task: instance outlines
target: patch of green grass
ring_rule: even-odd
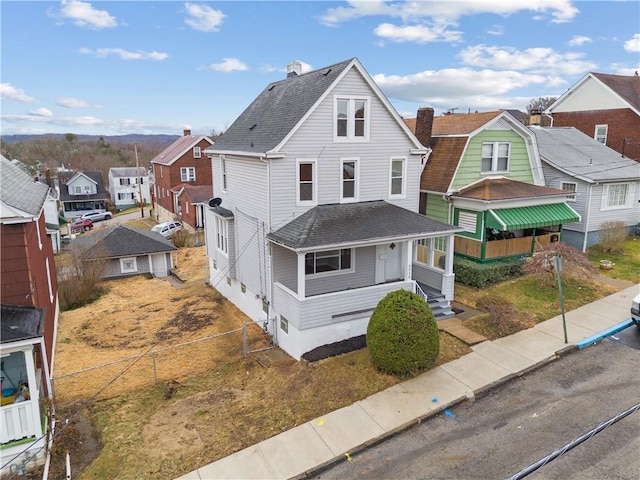
[[[600,260],[609,260],[615,264],[611,270],[601,270],[602,274],[617,279],[630,281],[634,283],[640,283],[640,237],[636,236],[630,236],[625,241],[623,245],[623,251],[620,253],[615,253],[603,252],[599,245],[594,246],[587,250],[586,254],[589,259],[594,265],[599,266]]]

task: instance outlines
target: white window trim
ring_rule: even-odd
[[[337,251],[346,250],[350,250],[350,268],[310,274],[305,274],[305,278],[319,278],[336,276],[341,275],[355,273],[355,248],[338,248]],[[317,251],[313,252],[307,252],[316,254],[318,253],[322,253],[325,251]]]
[[[37,234],[39,249],[40,250],[44,249],[43,248],[42,238],[40,228],[40,218],[42,214],[42,211],[41,214],[37,217],[35,221]]]
[[[54,299],[53,291],[52,286],[51,274],[50,267],[49,258],[46,258],[46,266],[47,278],[49,295],[50,299],[50,303],[53,303]]]
[[[371,104],[371,96],[334,95],[333,100],[333,132],[334,142],[370,142]],[[365,101],[365,117],[364,136],[360,137],[355,137],[354,106],[354,102],[358,100]],[[347,136],[344,137],[338,136],[337,118],[338,104],[338,100],[347,100],[349,103],[347,113]]]
[[[137,262],[136,257],[123,257],[125,258],[120,258],[120,267],[121,273],[133,273],[138,271],[137,266]],[[132,260],[133,262],[133,268],[129,269],[130,268],[126,268],[125,263]]]
[[[279,326],[280,332],[281,330],[284,334],[288,335],[289,322],[288,319],[281,315],[280,317]],[[284,326],[286,328],[283,328],[283,324]]]
[[[195,146],[194,148],[193,146],[193,158],[201,158],[201,149],[199,146]]]
[[[483,175],[491,175],[497,173],[502,173],[509,172],[511,160],[511,142],[495,141],[497,142],[482,142],[482,145],[493,144],[492,161],[491,169],[486,171],[482,170],[482,151],[481,149],[480,168],[480,173]],[[508,147],[507,164],[505,170],[498,170],[499,146],[505,143]]]
[[[184,182],[195,182],[196,180],[196,172],[195,167],[181,167],[180,169],[181,181]],[[191,177],[191,173],[193,174]]]
[[[428,237],[430,238],[425,238],[414,241],[415,244],[413,250],[413,259],[415,263],[440,271],[445,271],[445,269],[441,268],[437,265],[436,265],[434,260],[436,252],[444,253],[446,256],[446,250],[440,250],[435,247],[435,243],[437,239],[442,238],[446,249],[447,243],[447,237]],[[427,248],[427,263],[422,262],[418,258],[418,254],[419,248]],[[428,247],[427,247],[419,243],[424,240],[428,241]]]
[[[318,186],[317,163],[316,159],[297,159],[296,164],[296,206],[313,206],[317,205],[318,193]],[[300,201],[300,164],[312,164],[312,200],[308,201]]]
[[[347,157],[341,158],[339,175],[340,183],[340,202],[343,203],[359,202],[359,167],[360,163],[358,157]],[[354,162],[354,197],[344,197],[344,185],[343,170],[345,162]]]
[[[594,139],[600,143],[606,145],[608,133],[608,125],[606,124],[599,124],[595,126],[594,133]],[[599,137],[598,132],[599,128],[604,128],[604,132],[603,141],[598,140]]]
[[[407,161],[406,157],[391,157],[389,164],[389,191],[388,189],[390,199],[401,199],[406,198],[407,178]],[[392,192],[393,176],[392,178],[393,166],[393,161],[402,161],[402,194],[393,194]]]
[[[627,209],[632,208],[632,204],[634,196],[634,190],[635,184],[631,182],[620,182],[618,183],[613,183],[605,184],[603,188],[602,200],[601,207],[601,211],[618,210]],[[609,190],[611,186],[628,185],[626,202],[622,205],[615,205],[611,206],[608,204],[609,200]]]
[[[222,191],[226,193],[228,188],[227,181],[227,177],[226,158],[223,156],[220,157],[221,163],[221,185]]]
[[[569,192],[573,192],[573,193],[567,196],[567,201],[575,202],[577,197],[578,187],[578,186],[577,182],[562,181],[560,187],[560,189],[569,193]],[[567,190],[563,187],[566,185],[572,185],[576,188],[572,191],[573,190]]]
[[[227,221],[221,217],[216,216],[216,227],[215,225],[216,233],[216,250],[226,257],[228,257],[229,245],[229,225]]]

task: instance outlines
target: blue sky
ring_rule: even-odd
[[[0,1],[1,30],[1,134],[31,133],[120,134],[181,134],[184,127],[201,134],[224,131],[269,82],[285,78],[287,64],[295,60],[303,63],[303,71],[320,68],[356,56],[402,116],[413,117],[420,106],[433,106],[437,115],[453,107],[457,113],[512,108],[524,110],[532,98],[560,95],[589,71],[629,75],[640,69],[640,3],[636,1],[506,0],[385,1],[367,0],[358,2],[282,1],[182,2],[174,1]]]

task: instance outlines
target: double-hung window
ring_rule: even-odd
[[[311,206],[317,204],[317,192],[316,169],[316,164],[315,160],[301,160],[303,159],[297,161],[296,197],[298,207],[299,206]]]
[[[602,125],[596,125],[594,135],[594,137],[599,143],[606,144],[607,138],[608,125],[604,124]]]
[[[193,182],[196,180],[196,176],[195,167],[183,167],[180,169],[181,175],[181,181],[184,182]]]
[[[491,143],[482,143],[482,148],[481,173],[501,172],[508,172],[510,152],[510,144],[507,142],[495,142]]]
[[[350,271],[352,268],[352,249],[337,249],[332,250],[307,253],[305,256],[305,275],[312,275],[330,272]]]
[[[228,223],[224,220],[222,218],[216,217],[216,231],[217,249],[224,254],[228,256]]]
[[[570,201],[575,201],[576,199],[577,188],[577,184],[573,182],[562,182],[561,185],[561,189],[567,192],[572,194],[566,197]]]
[[[358,159],[342,159],[341,164],[341,201],[343,202],[358,201]]]
[[[193,148],[193,157],[196,158],[201,158],[201,148],[198,146],[194,147]]]
[[[602,210],[610,210],[631,208],[631,204],[633,195],[633,186],[629,183],[619,183],[615,184],[606,184],[603,189]]]
[[[340,141],[365,141],[369,139],[370,111],[370,97],[348,97],[336,96],[334,99],[334,139]]]
[[[129,178],[120,178],[119,181],[121,186],[127,186],[131,183]]]
[[[419,263],[426,265],[433,268],[444,270],[445,266],[447,245],[447,237],[436,237],[432,238],[428,238],[420,239],[415,242],[415,260]]]
[[[392,158],[390,162],[390,175],[389,198],[404,198],[406,186],[406,160],[403,158]]]

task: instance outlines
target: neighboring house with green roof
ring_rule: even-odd
[[[580,221],[563,225],[563,240],[584,252],[588,247],[600,243],[600,233],[605,223],[617,221],[624,224],[629,234],[637,233],[640,222],[640,163],[624,156],[573,127],[558,127],[550,128],[532,127],[538,146],[547,186],[570,192],[568,203],[581,217]]]
[[[535,138],[532,132],[509,113],[501,110],[489,112],[445,115],[433,119],[431,128],[420,128],[423,122],[420,109],[416,118],[406,120],[407,124],[414,126],[416,134],[422,143],[430,145],[433,151],[421,175],[420,192],[420,212],[433,219],[463,228],[455,237],[455,254],[479,262],[488,262],[530,255],[542,247],[561,239],[563,224],[580,220],[580,216],[566,203],[567,192],[546,187]]]
[[[317,347],[364,335],[374,307],[388,293],[402,288],[417,292],[419,283],[428,293],[435,315],[452,315],[449,304],[453,298],[454,276],[452,269],[453,234],[461,229],[418,214],[419,177],[430,150],[420,143],[358,60],[351,59],[303,74],[299,61],[289,64],[287,78],[269,84],[205,153],[213,160],[214,197],[205,211],[206,245],[211,285],[267,330],[276,344],[296,359]]]

